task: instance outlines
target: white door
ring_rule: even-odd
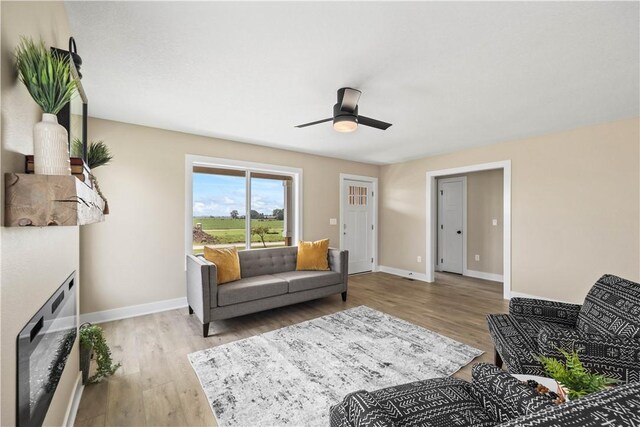
[[[463,273],[464,225],[464,190],[466,177],[460,177],[458,178],[444,178],[438,180],[438,260],[439,269],[443,271],[461,274]]]
[[[357,181],[345,179],[343,183],[343,199],[342,203],[343,215],[343,249],[349,250],[349,263],[348,270],[350,274],[373,270],[373,201],[373,184],[369,182]]]

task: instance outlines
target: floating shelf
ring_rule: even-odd
[[[34,226],[38,227],[55,226],[68,226],[85,225],[104,221],[104,212],[105,203],[96,191],[92,189],[74,176],[39,175],[29,174],[5,173],[5,227],[19,227]]]

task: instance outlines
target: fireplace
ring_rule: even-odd
[[[77,335],[77,313],[75,275],[75,270],[56,291],[20,332],[17,338],[17,426],[38,426],[42,424],[54,394]]]

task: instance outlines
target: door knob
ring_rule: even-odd
[[[458,229],[457,234],[462,234],[462,232],[463,231],[459,230]]]

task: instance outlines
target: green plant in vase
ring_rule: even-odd
[[[538,359],[542,364],[547,374],[568,390],[568,397],[572,400],[582,397],[588,394],[603,390],[608,386],[613,385],[619,382],[618,380],[601,375],[588,372],[580,361],[578,353],[574,350],[570,353],[562,349],[557,350],[566,358],[564,363],[554,358],[546,356],[539,356]]]
[[[84,324],[79,328],[81,359],[81,366],[83,373],[83,384],[88,383],[96,383],[100,382],[105,378],[113,374],[121,365],[120,363],[114,364],[111,356],[111,352],[105,340],[102,328],[96,325]],[[88,378],[90,357],[92,351],[96,357],[97,368],[96,373],[92,376]]]
[[[106,165],[113,159],[113,155],[107,145],[102,141],[91,141],[87,148],[87,166],[92,170],[101,166]],[[76,137],[72,142],[71,152],[73,157],[82,157],[84,147],[82,141]],[[108,204],[107,200],[102,193],[95,175],[91,171],[90,175],[90,178],[96,190],[105,203],[104,214],[109,212]]]
[[[77,88],[75,80],[71,77],[69,57],[52,52],[45,45],[43,41],[36,43],[30,38],[23,37],[15,52],[17,68],[19,79],[25,86],[30,95],[43,111],[42,120],[34,125],[33,137],[34,141],[34,170],[36,174],[63,175],[70,175],[69,154],[67,142],[68,136],[66,129],[58,124],[56,115],[71,99],[76,93]]]

